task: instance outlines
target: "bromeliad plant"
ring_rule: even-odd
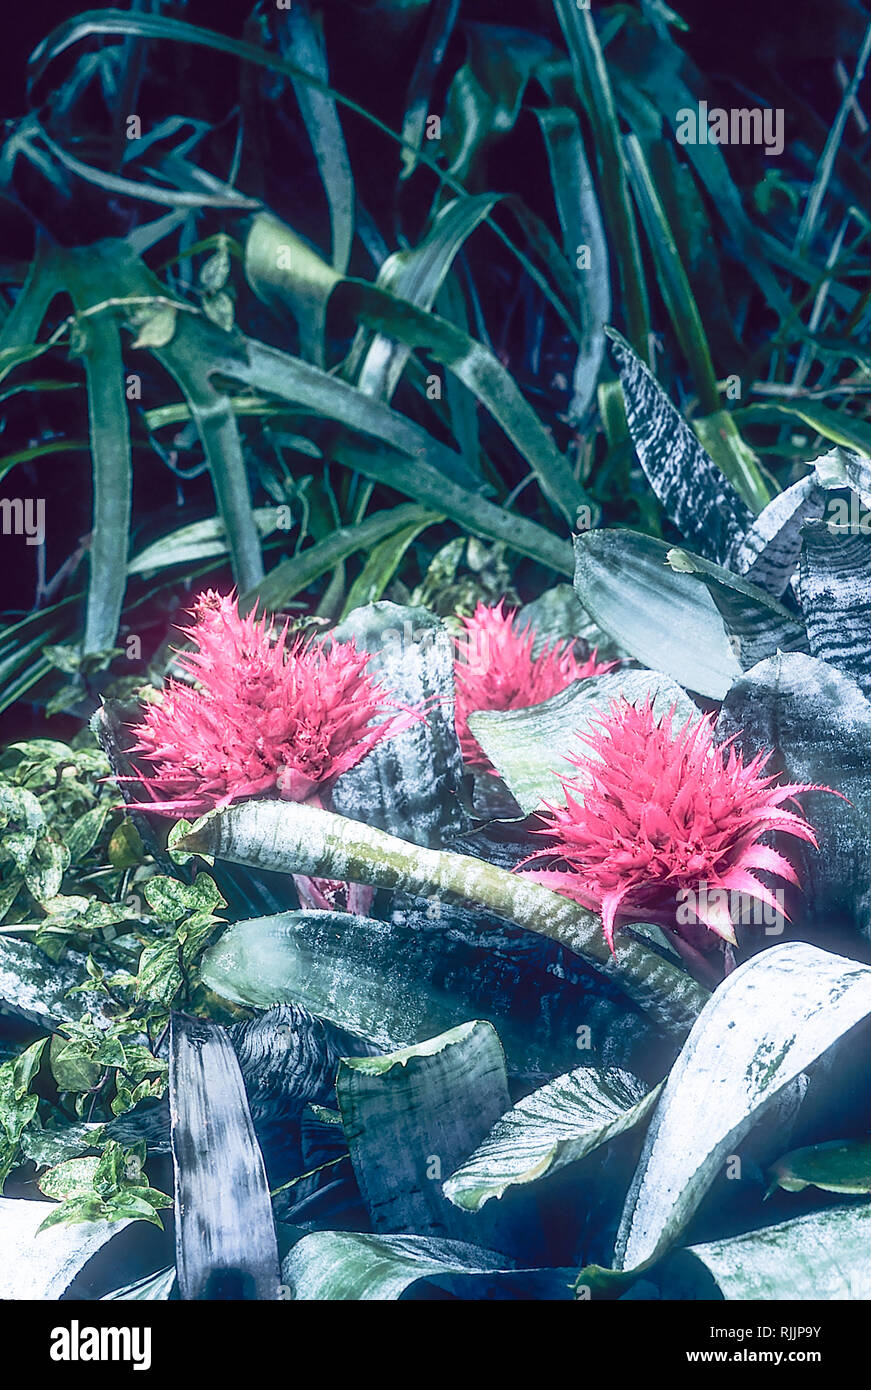
[[[368,670],[370,654],[357,651],[354,642],[335,642],[326,647],[299,636],[288,645],[288,622],[274,638],[267,617],[240,616],[235,600],[210,591],[200,596],[194,608],[195,625],[184,630],[197,649],[180,657],[179,666],[196,681],[196,687],[172,679],[162,700],[148,705],[133,750],[153,766],[152,776],[142,778],[142,787],[153,797],[152,808],[164,814],[199,814],[249,796],[273,792],[284,799],[322,804],[336,778],[360,762],[378,742],[400,732],[417,716],[411,711],[392,713],[395,704]],[[387,715],[387,721],[371,728],[375,715]]]
[[[718,146],[676,148],[669,124],[698,86],[666,6],[584,12],[566,0],[494,31],[467,2],[434,6],[396,130],[332,85],[332,31],[314,0],[285,13],[258,8],[241,41],[154,13],[95,11],[61,26],[33,56],[30,112],[6,132],[0,182],[26,208],[15,170],[30,163],[64,203],[72,182],[92,189],[101,214],[153,201],[170,211],[146,226],[124,212],[106,241],[71,247],[43,226],[29,276],[1,268],[17,295],[0,328],[0,373],[14,373],[9,396],[63,386],[57,348],[83,361],[94,477],[93,531],[52,581],[40,574],[36,613],[0,633],[3,704],[71,673],[80,699],[117,655],[118,622],[161,602],[160,638],[194,584],[230,557],[240,602],[209,590],[198,603],[180,678],[132,713],[109,699],[94,724],[110,763],[88,743],[14,745],[0,763],[0,1174],[0,1242],[25,1252],[0,1270],[0,1297],[73,1295],[86,1265],[91,1295],[298,1298],[493,1297],[617,1297],[655,1284],[662,1296],[868,1298],[871,1096],[861,1060],[871,1011],[871,673],[868,428],[843,372],[867,373],[866,229],[858,170],[829,143],[805,184],[768,177],[744,200]],[[246,65],[232,117],[187,123],[171,107],[107,169],[104,133],[69,134],[99,91],[114,119],[133,108],[138,44],[162,49],[151,86],[176,100],[169,53],[190,44]],[[172,530],[128,560],[133,456],[148,449],[186,494],[202,461],[220,515]],[[275,197],[264,121],[290,90],[327,198],[319,235],[306,182]],[[492,188],[490,155],[527,125],[539,136],[552,180],[543,212]],[[174,1237],[116,1246],[99,1217],[158,1218],[174,1186]],[[352,170],[342,125],[348,111],[391,144],[398,158]],[[422,4],[375,0],[369,56],[421,19]],[[650,372],[652,329],[663,324],[662,379],[691,403],[690,427]],[[327,632],[304,642],[279,618],[300,596]],[[29,435],[5,470],[77,441]],[[60,1268],[38,1225],[75,1220]],[[444,94],[439,155],[427,153],[422,116]],[[727,906],[735,897],[778,909],[771,931]],[[843,134],[871,41],[868,34],[835,128]],[[143,393],[141,419],[124,393],[128,349]],[[44,83],[68,53],[73,75],[46,100]],[[728,223],[732,252],[719,256],[709,207]],[[140,801],[120,814],[109,768]],[[727,298],[755,306],[736,333]],[[471,575],[445,586],[462,546]],[[671,525],[686,547],[657,539]]]

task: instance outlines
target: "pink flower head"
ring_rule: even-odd
[[[760,775],[771,754],[762,752],[745,764],[730,740],[717,746],[712,738],[712,716],[704,715],[672,732],[673,709],[657,723],[649,697],[639,709],[623,698],[612,703],[610,713],[597,721],[598,730],[579,737],[594,755],[569,756],[581,775],[576,779],[562,778],[567,805],[545,808],[550,824],[537,832],[554,838],[551,847],[537,851],[523,863],[548,861],[566,866],[533,872],[544,885],[600,912],[611,950],[617,915],[673,909],[678,894],[690,904],[697,924],[734,944],[735,937],[727,902],[731,889],[783,911],[771,892],[751,871],[761,869],[797,886],[796,870],[784,855],[760,841],[764,834],[778,830],[818,847],[815,833],[801,811],[783,808],[803,791],[832,789],[805,784],[775,785],[776,777]]]
[[[459,653],[454,667],[456,703],[455,721],[464,761],[473,766],[493,772],[492,766],[468,726],[468,715],[474,711],[525,708],[542,702],[562,691],[573,681],[608,673],[617,663],[597,663],[595,650],[583,663],[575,657],[572,639],[546,644],[537,657],[532,657],[535,635],[529,623],[520,633],[514,628],[515,609],[503,614],[504,599],[490,608],[479,601],[473,617],[462,619],[465,631],[458,643]]]
[[[315,799],[380,741],[397,733],[419,715],[407,710],[373,728],[371,720],[392,706],[384,690],[366,668],[371,654],[357,651],[355,642],[335,642],[328,649],[300,638],[287,646],[287,623],[274,641],[267,617],[240,616],[235,598],[209,591],[198,598],[194,607],[195,624],[185,631],[198,649],[180,658],[181,667],[199,683],[196,688],[170,678],[162,702],[150,705],[136,731],[139,740],[135,750],[155,766],[155,776],[141,780],[156,799],[149,809],[169,813],[198,813],[225,806],[238,798],[277,791],[282,798],[297,801]]]

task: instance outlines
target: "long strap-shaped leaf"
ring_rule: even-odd
[[[83,646],[84,654],[96,653],[112,647],[118,630],[124,598],[132,493],[132,468],[124,373],[118,323],[107,317],[94,316],[84,329],[81,352],[85,363],[93,476],[93,523],[89,550],[90,567]],[[70,285],[78,311],[91,306],[76,295],[76,281]]]
[[[279,1278],[278,1252],[270,1196],[263,1159],[255,1134],[240,1068],[227,1032],[214,1022],[172,1015],[169,1076],[172,1147],[175,1175],[176,1251],[179,1289],[182,1299],[278,1299]]]
[[[178,848],[259,868],[362,883],[427,896],[435,893],[451,900],[469,903],[560,942],[621,986],[657,1022],[674,1035],[683,1036],[699,1012],[708,994],[684,972],[632,939],[618,934],[615,957],[609,952],[598,916],[531,880],[478,859],[417,846],[358,822],[306,805],[276,800],[245,801],[204,819],[179,841]]]
[[[543,491],[570,522],[574,523],[577,506],[585,502],[587,496],[568,464],[502,364],[489,349],[446,320],[367,281],[333,275],[292,230],[271,217],[256,217],[246,249],[246,273],[255,285],[267,286],[293,303],[300,298],[299,280],[313,281],[312,297],[316,290],[389,339],[397,339],[410,348],[423,349],[449,369],[479,399],[528,462]]]
[[[639,459],[653,489],[668,514],[680,531],[704,556],[723,564],[751,526],[755,516],[705,450],[642,360],[613,329],[608,329],[622,384],[628,422]]]
[[[614,242],[623,297],[626,304],[630,338],[639,352],[647,351],[650,328],[649,305],[636,226],[625,171],[618,119],[608,72],[592,15],[588,12],[580,13],[571,0],[554,0],[554,7],[566,41],[578,90],[587,107],[597,152],[603,206],[610,234]]]

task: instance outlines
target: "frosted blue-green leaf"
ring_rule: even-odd
[[[578,778],[578,769],[568,756],[586,757],[590,751],[580,736],[596,732],[596,722],[609,713],[612,702],[622,697],[638,707],[650,697],[657,719],[674,709],[674,729],[699,714],[698,708],[677,683],[659,672],[630,669],[576,681],[546,702],[520,709],[501,711],[478,711],[469,715],[469,728],[526,815],[544,803],[565,804],[565,792],[559,777]]]
[[[871,1012],[871,967],[799,941],[772,946],[743,964],[714,992],[697,1020],[669,1076],[646,1137],[645,1145],[625,1205],[618,1235],[615,1264],[624,1270],[639,1267],[659,1257],[678,1237],[738,1144],[792,1082]]]
[[[484,1204],[516,1186],[532,1183],[580,1160],[600,1146],[644,1121],[650,1115],[661,1088],[648,1092],[638,1079],[621,1069],[581,1067],[554,1080],[525,1097],[498,1120],[484,1141],[445,1183],[445,1193],[457,1206],[469,1211],[479,1211]]]
[[[120,1300],[125,1301],[164,1301],[170,1299],[176,1280],[176,1267],[172,1266],[157,1273],[102,1295],[102,1299],[108,1301]]]
[[[130,1224],[128,1220],[71,1225],[58,1225],[39,1231],[40,1223],[57,1207],[51,1202],[0,1198],[0,1248],[4,1252],[0,1268],[0,1299],[19,1300],[58,1300],[65,1294],[87,1265]],[[106,1252],[106,1269],[113,1263],[117,1277],[117,1256],[112,1248]],[[89,1270],[91,1284],[100,1277],[94,1265]]]
[[[570,1299],[573,1271],[561,1269],[506,1269],[506,1256],[467,1242],[419,1235],[386,1236],[336,1231],[317,1231],[303,1237],[291,1250],[282,1264],[282,1279],[291,1289],[294,1300],[386,1301],[412,1297],[416,1286],[440,1288],[462,1299],[516,1298],[521,1299]]]
[[[439,1176],[452,1171],[510,1105],[504,1056],[496,1032],[488,1022],[467,1022],[424,1043],[383,1056],[345,1059],[339,1065],[335,1091],[359,1189],[374,1229],[385,1234],[407,1232],[473,1239],[482,1228],[445,1198]],[[439,1166],[433,1170],[433,1155]]]
[[[637,1011],[627,1009],[625,997],[573,957],[561,957],[553,944],[534,934],[492,926],[481,937],[458,930],[450,907],[431,897],[423,912],[386,923],[356,915],[314,911],[285,913],[233,924],[205,954],[200,966],[203,982],[219,996],[244,1005],[263,1008],[293,1001],[341,1027],[370,1039],[388,1052],[420,1042],[472,1018],[489,1020],[497,1031],[512,1072],[535,1070],[551,1076],[577,1064],[578,1023],[589,1025],[596,1050],[586,1057],[632,1068],[651,1054],[651,1031]]]
[[[661,1287],[662,1297],[722,1298],[728,1300],[779,1300],[820,1302],[871,1299],[871,1263],[867,1257],[871,1240],[871,1203],[830,1207],[792,1220],[727,1239],[694,1245],[668,1259],[662,1268]]]
[[[723,619],[705,584],[696,575],[677,572],[666,563],[667,545],[633,532],[600,530],[587,532],[575,538],[575,588],[581,603],[597,623],[642,664],[669,675],[684,688],[720,700],[743,671]]]

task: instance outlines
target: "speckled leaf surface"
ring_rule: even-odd
[[[60,962],[54,962],[34,944],[9,936],[0,936],[0,1010],[7,1009],[39,1025],[51,1027],[64,1020],[79,1020],[85,1012],[90,1012],[99,1022],[104,1012],[91,996],[79,994],[67,996],[67,991],[85,979],[85,958],[79,952],[68,951]]]
[[[722,563],[753,523],[753,514],[702,446],[647,367],[622,338],[611,330],[609,334],[623,389],[627,420],[639,460],[652,486],[668,514],[687,541],[712,560]]]
[[[746,962],[715,991],[692,1030],[670,1074],[653,1117],[623,1213],[616,1248],[616,1267],[628,1270],[658,1258],[677,1239],[730,1154],[782,1091],[871,1011],[871,967],[793,941],[775,946]]]
[[[867,777],[871,747],[871,706],[853,679],[814,657],[790,652],[760,663],[734,685],[723,704],[716,726],[716,738],[725,740],[734,734],[746,759],[761,750],[777,750],[769,765],[770,772],[782,771],[787,781],[832,786],[842,797],[819,791],[802,794],[801,803],[817,835],[819,850],[789,838],[789,855],[802,885],[801,891],[787,892],[787,909],[793,922],[816,923],[815,931],[867,931],[871,915],[871,788]]]
[[[368,1038],[387,1051],[413,1045],[472,1018],[488,1019],[498,1032],[511,1069],[551,1075],[578,1063],[578,1029],[585,1024],[590,1030],[591,1048],[582,1059],[633,1065],[657,1054],[662,1041],[640,1013],[629,1008],[623,995],[554,943],[520,929],[494,925],[471,932],[452,926],[451,909],[436,904],[402,922],[386,923],[347,914],[293,912],[234,924],[204,956],[201,976],[212,991],[235,1002],[265,1008],[276,1002],[294,1002],[341,1027]],[[434,921],[425,913],[440,913]]]
[[[237,1058],[226,1030],[218,1024],[177,1014],[172,1016],[169,1069],[171,1133],[175,1180],[176,1262],[180,1297],[184,1299],[219,1298],[273,1299],[278,1298],[279,1262],[269,1189]]]
[[[663,1298],[673,1295],[707,1298],[719,1296],[727,1300],[777,1300],[822,1302],[871,1299],[871,1262],[867,1256],[871,1242],[871,1202],[832,1207],[726,1240],[696,1244],[668,1260],[663,1269]]]
[[[40,1223],[57,1205],[52,1202],[0,1198],[0,1299],[23,1300],[52,1300],[61,1298],[93,1257],[130,1225],[130,1221],[56,1224],[36,1234]]]
[[[815,475],[811,474],[795,483],[777,495],[759,515],[741,542],[727,558],[727,563],[738,572],[774,596],[781,597],[797,569],[801,548],[801,529],[804,522],[822,516],[825,498]]]
[[[499,1119],[478,1149],[447,1180],[444,1190],[451,1201],[465,1210],[477,1211],[492,1198],[501,1198],[510,1187],[531,1183],[581,1159],[606,1142],[642,1122],[651,1114],[659,1089],[650,1092],[636,1077],[618,1069],[580,1068],[559,1077],[525,1097]]]

